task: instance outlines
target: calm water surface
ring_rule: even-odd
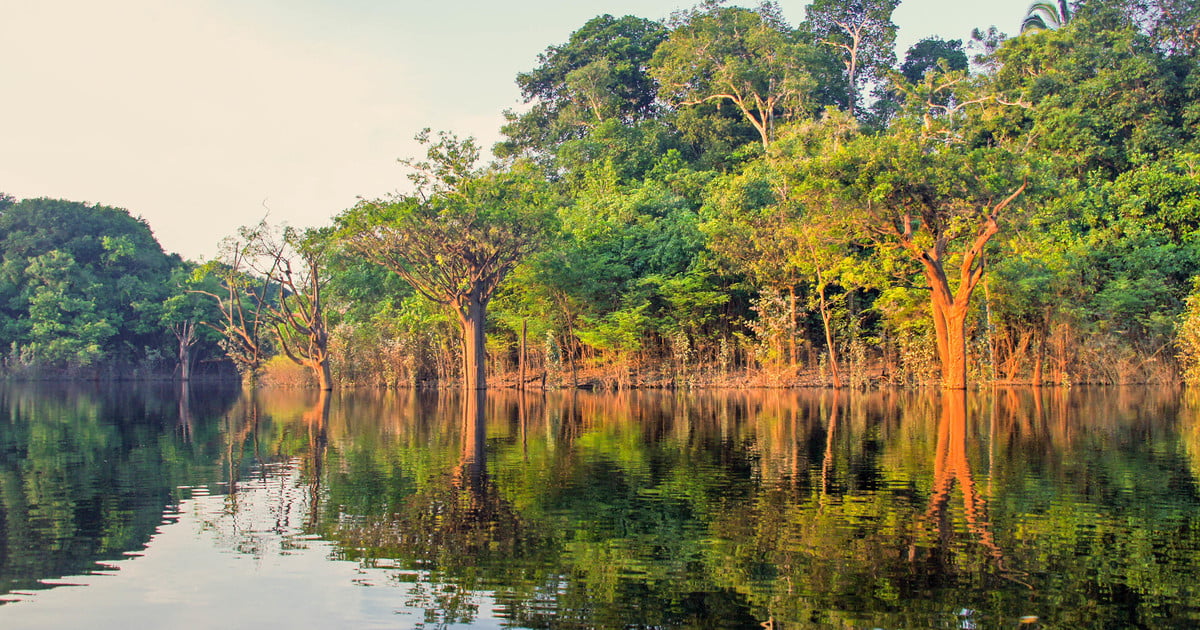
[[[316,394],[203,389],[0,387],[0,628],[259,628],[269,625],[296,628],[577,628],[616,627],[800,628],[1200,628],[1200,402],[1178,392],[1141,389],[1005,391],[978,394],[785,392],[475,395],[398,393]]]

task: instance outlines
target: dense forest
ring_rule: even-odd
[[[1186,0],[1103,0],[1034,4],[1016,36],[978,29],[970,42],[929,38],[895,55],[894,0],[813,1],[802,24],[789,25],[773,2],[750,9],[710,1],[661,21],[605,15],[590,20],[516,78],[528,107],[510,112],[489,164],[474,139],[426,131],[418,136],[428,154],[408,160],[410,191],[343,210],[323,229],[252,224],[227,240],[218,259],[197,265],[163,253],[145,223],[118,209],[56,200],[0,198],[0,357],[9,376],[229,375],[234,367],[246,381],[320,386],[517,385],[544,387],[865,386],[1008,382],[1042,384],[1165,382],[1200,377],[1200,81],[1200,7]]]

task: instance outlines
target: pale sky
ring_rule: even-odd
[[[509,2],[377,0],[0,0],[0,191],[18,198],[51,197],[118,206],[146,220],[165,249],[198,261],[215,255],[219,240],[264,217],[299,227],[323,225],[361,197],[374,198],[405,187],[405,171],[396,161],[420,152],[412,137],[424,126],[477,137],[486,148],[498,139],[503,110],[522,106],[514,76],[535,66],[538,52],[563,42],[590,18],[606,13],[659,19],[695,3],[670,0],[514,0]],[[1028,7],[1028,0],[902,0],[893,18],[900,28],[898,51],[929,35],[967,39],[971,28],[994,25],[1012,35]],[[803,20],[805,2],[783,0],[784,13],[793,26]]]

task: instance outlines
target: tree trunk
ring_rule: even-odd
[[[181,380],[186,383],[190,381],[191,367],[191,357],[190,350],[192,343],[188,340],[181,338],[179,345],[179,357]]]
[[[822,283],[818,288],[819,307],[823,325],[829,359],[830,371],[834,388],[841,389],[843,385],[840,374],[838,353],[834,342],[832,326],[832,315],[829,310],[825,295],[825,287]]]
[[[943,387],[947,389],[967,389],[967,360],[966,323],[967,309],[954,304],[946,315],[947,353],[947,359],[943,366]]]
[[[526,387],[527,370],[526,366],[527,360],[527,319],[523,319],[520,344],[520,353],[519,358],[520,362],[519,371],[519,382],[518,389],[523,391]]]
[[[468,390],[478,390],[487,389],[486,376],[486,340],[485,335],[486,313],[486,303],[476,291],[472,291],[464,299],[457,309],[462,333],[463,359],[463,387]]]
[[[942,375],[942,387],[946,389],[967,389],[967,376],[966,321],[971,294],[974,286],[969,277],[961,281],[957,292],[952,292],[939,260],[931,257],[925,261],[927,279],[931,286],[931,304]]]
[[[319,391],[326,392],[332,390],[332,384],[333,382],[331,370],[328,359],[327,358],[312,362],[310,367],[313,371],[317,379],[318,387]]]
[[[939,296],[936,287],[931,298],[932,318],[934,323],[936,344],[939,362],[944,378],[946,367],[949,362],[948,340],[949,338],[945,311],[948,307],[944,299]]]
[[[789,324],[788,328],[789,350],[789,366],[795,368],[798,361],[798,357],[796,339],[798,311],[797,306],[796,295],[794,286],[789,286]]]
[[[1035,387],[1041,387],[1044,382],[1043,368],[1045,359],[1047,341],[1046,334],[1043,330],[1038,341],[1038,349],[1035,356],[1032,377],[1032,385]]]
[[[179,359],[181,380],[186,383],[190,380],[191,370],[192,365],[191,348],[197,341],[195,332],[196,322],[191,320],[185,320],[185,321],[171,328],[177,338],[179,345],[178,355]]]

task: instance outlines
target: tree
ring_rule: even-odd
[[[252,380],[266,354],[263,333],[272,337],[279,352],[312,372],[319,390],[326,391],[332,389],[328,332],[323,295],[327,281],[323,269],[330,242],[327,233],[319,230],[302,231],[286,226],[275,228],[264,220],[254,226],[240,228],[238,238],[228,240],[219,265],[210,265],[210,269],[221,270],[227,295],[221,296],[210,290],[194,290],[216,299],[225,319],[223,333],[230,356]]]
[[[1020,34],[1045,30],[1054,30],[1066,25],[1073,15],[1067,0],[1040,0],[1033,3],[1029,8],[1021,24]]]
[[[28,303],[30,325],[25,348],[30,362],[71,367],[87,367],[101,360],[104,355],[104,348],[118,330],[98,310],[94,296],[101,288],[87,271],[80,268],[70,253],[56,250],[32,259],[26,273],[30,281],[31,294]]]
[[[930,300],[944,388],[965,389],[967,381],[966,322],[972,294],[983,276],[985,247],[998,230],[1001,214],[1026,188],[1019,175],[1022,159],[1007,150],[994,147],[971,147],[930,135],[907,123],[883,135],[858,137],[802,165],[802,191],[814,201],[814,210],[834,213],[856,223],[880,245],[901,250],[917,263],[930,289]]]
[[[950,105],[951,92],[946,88],[936,93],[920,93],[922,87],[945,87],[948,82],[944,80],[935,81],[929,75],[944,75],[952,73],[965,79],[969,65],[968,59],[961,40],[943,40],[938,37],[929,37],[914,44],[906,53],[898,72],[887,72],[887,83],[877,90],[878,98],[871,108],[879,126],[883,126],[916,95],[920,102],[930,101],[934,106],[945,108]]]
[[[157,307],[160,325],[169,330],[177,341],[177,358],[181,382],[189,382],[196,357],[194,350],[202,341],[207,345],[219,343],[210,328],[204,325],[204,321],[214,321],[220,317],[213,301],[200,294],[200,290],[216,291],[215,280],[212,276],[198,276],[193,264],[178,268],[171,276],[177,291]]]
[[[168,341],[148,305],[159,304],[168,296],[171,270],[182,263],[177,257],[165,254],[145,222],[118,208],[43,198],[15,201],[5,196],[0,199],[0,349],[27,350],[25,357],[35,362],[97,365],[101,361],[139,362],[148,359]],[[81,334],[78,353],[57,342]],[[53,344],[64,352],[29,354],[35,343],[44,350]]]
[[[732,103],[758,133],[764,149],[770,146],[778,119],[786,119],[809,104],[809,94],[816,86],[806,69],[806,48],[783,21],[776,4],[765,4],[757,10],[722,6],[710,1],[696,9],[675,15],[672,33],[657,49],[651,62],[651,74],[660,84],[660,97],[675,106],[695,105],[712,101]]]
[[[427,161],[406,160],[417,191],[384,199],[364,201],[337,218],[341,238],[352,251],[400,275],[424,297],[452,308],[460,326],[463,351],[463,385],[468,389],[486,389],[485,334],[487,306],[497,288],[517,263],[541,246],[551,234],[557,202],[545,177],[529,162],[478,168],[479,149],[472,139],[463,140],[443,131],[434,142],[427,130],[416,138],[428,146]]]
[[[905,54],[905,58],[899,69],[901,75],[910,83],[921,83],[928,71],[964,71],[968,69],[968,61],[966,53],[963,49],[961,40],[943,40],[939,37],[933,36],[922,40],[913,45]]]
[[[797,328],[797,290],[803,288],[808,292],[808,306],[815,309],[821,319],[832,382],[839,389],[843,384],[834,320],[835,303],[844,299],[852,289],[864,286],[866,280],[852,251],[860,239],[841,218],[809,208],[821,202],[807,194],[794,167],[834,149],[857,132],[857,123],[850,115],[831,108],[822,121],[799,121],[788,125],[763,159],[710,189],[706,230],[710,238],[709,246],[741,271],[749,275],[758,287],[790,297],[789,329]],[[791,360],[796,361],[795,336],[792,332]]]
[[[631,16],[616,17],[606,14],[592,19],[572,34],[565,44],[548,47],[538,58],[538,66],[531,71],[518,74],[516,81],[526,102],[534,104],[529,111],[520,115],[506,111],[508,121],[503,130],[508,139],[497,145],[497,155],[516,155],[524,150],[549,151],[566,140],[579,137],[595,126],[607,120],[615,120],[625,125],[652,118],[657,111],[655,86],[647,71],[650,58],[668,32],[659,22]]]
[[[988,125],[988,133],[994,138],[1021,138],[1041,150],[1061,156],[1057,163],[1064,175],[1081,179],[1090,173],[1110,179],[1129,169],[1135,156],[1155,156],[1179,147],[1187,137],[1187,129],[1182,123],[1190,103],[1179,67],[1152,47],[1149,39],[1139,33],[1132,17],[1096,8],[1081,10],[1066,27],[1010,40],[996,52],[1000,67],[993,78],[992,89],[1005,101],[1026,103],[1026,107],[1004,109]]]
[[[323,391],[331,390],[333,385],[330,367],[329,336],[323,294],[328,280],[323,270],[330,246],[328,230],[300,230],[287,226],[275,230],[264,222],[244,233],[252,259],[252,268],[268,280],[272,292],[263,297],[264,312],[280,351],[292,361],[309,369],[315,378],[318,388]]]
[[[220,316],[219,321],[205,320],[200,323],[221,336],[220,345],[239,373],[244,386],[255,387],[263,364],[270,354],[268,323],[265,313],[270,286],[270,279],[252,276],[248,271],[246,244],[231,237],[222,244],[222,255],[197,269],[195,276],[196,282],[203,282],[204,277],[214,277],[217,281],[219,288],[202,287],[191,290],[214,299]]]
[[[880,79],[884,70],[891,68],[895,61],[894,45],[897,28],[890,18],[900,0],[816,0],[807,7],[807,27],[818,41],[840,52],[845,72],[843,76],[846,87],[846,109],[852,116],[856,114],[861,91],[866,84]]]
[[[1183,381],[1192,387],[1200,384],[1200,292],[1197,281],[1193,281],[1193,290],[1187,297],[1185,301],[1186,307],[1180,318],[1176,338],[1177,356],[1183,369]]]

